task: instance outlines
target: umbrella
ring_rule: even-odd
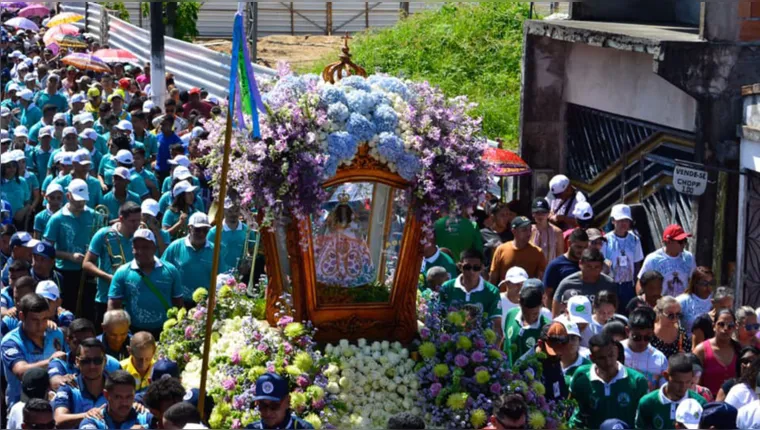
[[[487,148],[484,153],[483,157],[485,161],[489,163],[491,167],[491,172],[494,176],[501,177],[505,177],[526,175],[532,172],[528,164],[512,151],[496,148]]]
[[[20,29],[26,30],[30,30],[35,32],[39,31],[39,27],[35,23],[28,19],[23,17],[18,17],[5,21],[4,25]]]
[[[71,35],[66,34],[62,34],[55,37],[55,42],[59,47],[66,48],[71,48],[75,49],[82,48],[87,48],[88,44],[78,37]]]
[[[19,1],[15,1],[17,2],[0,2],[0,8],[7,9],[21,9],[27,7],[27,3]]]
[[[24,17],[38,16],[41,17],[48,15],[50,11],[46,6],[39,4],[33,4],[24,8],[19,11],[19,16]]]
[[[56,38],[61,35],[69,35],[76,36],[79,34],[79,30],[76,26],[69,24],[64,24],[57,26],[50,29],[44,34],[43,39],[46,46],[52,44],[56,42]]]
[[[84,16],[71,12],[65,12],[55,16],[51,18],[47,25],[49,29],[62,24],[67,24],[79,21],[85,18]]]
[[[74,53],[65,57],[60,61],[64,64],[72,66],[80,69],[103,73],[104,72],[112,72],[109,66],[99,58],[90,54],[80,53]]]
[[[93,54],[107,63],[139,63],[140,61],[135,55],[128,51],[121,49],[102,49],[93,53]]]

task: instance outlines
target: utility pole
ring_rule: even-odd
[[[165,59],[165,44],[164,40],[165,28],[163,20],[163,2],[150,2],[151,45],[151,81],[152,101],[163,110],[166,93],[166,85],[165,76],[166,72]]]

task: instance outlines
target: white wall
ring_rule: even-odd
[[[695,131],[695,120],[697,108],[696,100],[654,73],[652,55],[608,48],[595,47],[575,42],[571,47],[566,66],[565,102],[577,104],[690,132]]]

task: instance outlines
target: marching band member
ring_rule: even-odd
[[[107,207],[109,211],[109,222],[115,220],[118,216],[120,208],[127,202],[135,203],[139,207],[141,203],[140,197],[136,194],[128,190],[128,186],[131,180],[131,175],[128,169],[124,167],[116,167],[113,172],[113,189],[103,197],[103,205]]]
[[[207,215],[197,212],[189,218],[189,232],[187,236],[173,241],[163,254],[162,260],[170,263],[178,269],[181,275],[182,284],[184,288],[183,297],[186,304],[191,307],[195,305],[192,300],[192,294],[197,287],[208,284],[211,276],[213,257],[213,244],[206,239],[211,227]]]

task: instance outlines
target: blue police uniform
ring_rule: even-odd
[[[34,363],[48,359],[53,354],[58,351],[62,351],[64,347],[64,338],[61,330],[48,330],[45,334],[42,347],[37,345],[23,333],[23,323],[20,326],[4,336],[0,345],[0,350],[2,354],[3,368],[8,382],[6,394],[8,406],[9,407],[19,401],[21,392],[21,385],[19,380],[12,371],[14,365],[20,362]]]
[[[67,352],[66,359],[56,359],[51,361],[48,366],[48,376],[51,378],[55,376],[72,375],[80,376],[80,370],[75,365],[75,355],[71,352]],[[105,370],[106,374],[109,374],[116,370],[120,370],[121,367],[118,361],[113,357],[109,355],[106,355],[106,363]]]
[[[130,412],[126,420],[122,422],[115,422],[108,413],[108,409],[106,407],[103,411],[104,420],[98,420],[90,418],[84,419],[80,424],[79,429],[129,429],[134,426],[138,425],[146,429],[150,428],[150,424],[153,419],[152,413],[139,413],[133,408]]]
[[[12,296],[12,292],[9,287],[5,287],[0,290],[0,307],[8,309],[12,309],[15,305],[14,300]]]
[[[80,388],[75,388],[68,385],[62,385],[57,391],[54,399],[51,403],[54,411],[60,408],[66,408],[69,414],[79,414],[87,412],[94,408],[105,406],[107,402],[105,397],[101,391],[97,397],[93,397],[86,389],[87,388],[80,374],[77,378],[77,386]]]
[[[274,373],[266,373],[257,379],[255,386],[255,390],[256,396],[252,399],[255,401],[260,401],[264,400],[268,401],[279,402],[289,394],[289,386],[286,379]],[[280,423],[274,426],[265,425],[262,420],[255,422],[245,427],[251,429],[313,429],[314,427],[309,423],[297,417],[292,411],[288,410],[284,420]]]
[[[251,424],[246,427],[248,429],[315,429],[312,425],[305,421],[297,417],[295,414],[291,413],[290,416],[287,416],[283,423],[281,423],[275,426],[265,426],[261,420],[255,422]]]

